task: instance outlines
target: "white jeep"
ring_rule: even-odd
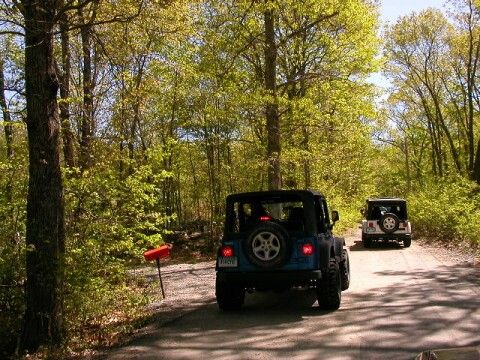
[[[382,241],[386,242],[395,240],[403,243],[404,247],[409,247],[411,244],[411,225],[408,219],[407,212],[407,205],[405,199],[395,198],[371,198],[366,200],[366,207],[361,211],[365,218],[362,222],[362,242],[365,248],[371,248],[373,241]]]

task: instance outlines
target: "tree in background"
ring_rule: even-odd
[[[430,9],[403,17],[387,31],[386,53],[388,61],[386,74],[393,82],[385,114],[387,120],[383,125],[382,141],[394,146],[385,146],[384,151],[390,153],[392,161],[386,165],[391,171],[390,180],[384,185],[406,194],[410,199],[412,218],[418,235],[435,236],[451,241],[466,241],[474,244],[480,241],[478,236],[480,225],[477,220],[479,215],[478,196],[478,165],[480,137],[478,119],[480,108],[478,85],[478,64],[480,52],[480,16],[478,4],[469,0],[448,3],[452,6],[448,17],[438,10]]]
[[[449,21],[439,10],[428,10],[402,18],[392,28],[387,35],[387,51],[389,58],[388,76],[392,77],[395,91],[390,102],[394,113],[407,113],[406,109],[410,109],[409,115],[419,115],[402,118],[428,133],[430,162],[433,175],[441,177],[454,173],[478,181],[475,168],[479,154],[477,144],[480,139],[475,121],[475,115],[479,110],[477,78],[480,51],[479,32],[479,12],[472,1],[466,0],[455,4],[453,22]],[[414,109],[421,109],[420,113]]]

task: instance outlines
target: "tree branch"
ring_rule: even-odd
[[[303,33],[312,28],[321,22],[328,20],[338,15],[340,11],[336,11],[332,13],[327,15],[321,16],[314,21],[286,35],[282,40],[277,43],[277,48],[280,46],[284,45],[288,40],[302,33]]]

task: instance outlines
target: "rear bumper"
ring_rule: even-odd
[[[310,270],[306,271],[273,271],[251,272],[231,272],[217,271],[217,280],[237,284],[246,288],[252,288],[273,289],[285,287],[314,285],[317,280],[322,279],[322,274],[321,270]]]
[[[411,234],[409,233],[392,233],[390,234],[364,234],[364,237],[368,239],[377,240],[398,240],[411,239]]]

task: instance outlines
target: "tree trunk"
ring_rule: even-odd
[[[473,170],[472,177],[472,179],[478,183],[480,186],[480,140],[479,138],[477,145],[476,153]]]
[[[64,160],[67,167],[75,167],[74,135],[71,129],[70,118],[70,107],[68,102],[69,100],[70,94],[71,58],[69,45],[70,39],[68,29],[68,20],[67,15],[65,12],[61,18],[60,23],[62,58],[62,66],[63,70],[61,75],[60,88],[60,96],[62,100],[60,103],[60,117],[63,139],[63,146]]]
[[[4,60],[3,58],[0,58],[0,105],[2,112],[4,123],[4,128],[6,148],[6,157],[8,165],[12,165],[14,156],[13,141],[13,126],[11,120],[10,112],[9,112],[5,94]],[[16,224],[15,217],[15,208],[13,202],[13,173],[9,166],[9,173],[7,176],[7,181],[5,187],[5,198],[7,202],[7,213],[8,219],[12,224]],[[16,231],[13,231],[10,237],[13,244],[16,244],[15,235]],[[12,229],[16,229],[15,225]]]
[[[280,122],[278,108],[276,82],[277,50],[275,39],[275,33],[274,14],[272,9],[267,9],[264,13],[265,47],[264,51],[265,59],[265,89],[268,97],[266,107],[267,151],[268,175],[268,186],[269,190],[273,190],[282,189],[280,161],[281,155]],[[267,5],[272,1],[266,0]]]
[[[13,141],[13,126],[11,122],[10,112],[9,112],[5,94],[4,60],[3,58],[0,58],[0,105],[2,112],[4,123],[4,128],[6,147],[6,156],[8,164],[12,164],[14,156]],[[13,189],[13,174],[9,174],[5,188],[5,196],[7,203],[8,210],[8,214],[10,221],[14,222]],[[11,238],[14,243],[15,237],[13,233]]]
[[[85,20],[83,15],[82,8],[77,11],[83,24],[80,30],[82,44],[83,66],[82,70],[83,86],[83,107],[81,125],[80,158],[80,166],[82,170],[90,168],[93,162],[92,153],[93,120],[93,85],[92,66],[91,43],[91,39],[92,25]]]
[[[410,153],[408,139],[406,138],[405,137],[403,147],[405,156],[405,160],[407,187],[407,193],[409,194],[411,191],[411,172],[410,157]]]
[[[4,66],[4,60],[0,58],[0,105],[2,112],[4,123],[4,128],[6,144],[6,155],[8,160],[12,160],[14,155],[13,144],[13,126],[12,126],[10,114],[8,110],[5,94],[5,89]]]
[[[470,175],[473,180],[476,180],[477,160],[475,150],[475,120],[474,97],[474,92],[476,87],[478,63],[480,55],[480,41],[475,30],[474,19],[478,10],[476,5],[470,0],[468,3],[469,10],[468,23],[468,59],[466,72],[467,78],[467,93],[468,107],[467,126],[468,160],[469,158],[468,167]]]
[[[25,83],[27,110],[27,121],[29,156],[29,183],[27,205],[26,238],[27,249],[26,256],[26,306],[21,344],[22,349],[34,351],[42,344],[59,345],[63,337],[63,306],[62,296],[64,248],[64,204],[63,189],[60,165],[60,128],[57,99],[58,84],[56,76],[53,48],[54,23],[57,1],[51,0],[22,0],[25,22]]]

